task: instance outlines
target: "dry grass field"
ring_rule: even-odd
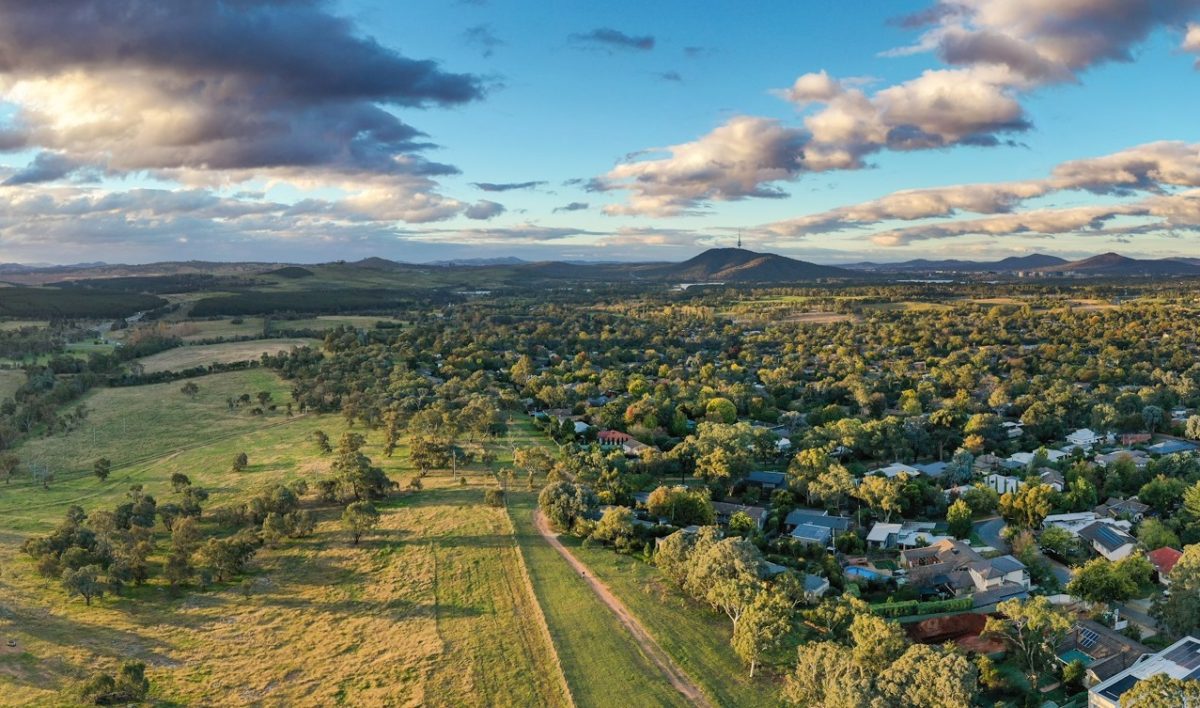
[[[0,371],[0,402],[11,398],[19,387],[24,384],[26,377],[24,371],[17,369],[4,369]]]
[[[178,471],[213,492],[206,509],[232,504],[274,483],[302,477],[311,481],[326,473],[330,458],[318,455],[308,437],[318,427],[336,438],[345,429],[341,417],[230,414],[223,400],[228,392],[270,390],[280,402],[287,397],[282,383],[270,372],[255,370],[197,378],[201,393],[193,400],[178,392],[178,384],[96,391],[86,400],[104,433],[78,464],[71,466],[72,451],[84,445],[91,432],[35,441],[17,448],[20,455],[38,454],[72,469],[89,465],[93,455],[110,455],[116,469],[103,484],[84,471],[66,473],[47,490],[20,479],[0,489],[0,689],[6,705],[60,705],[68,702],[63,691],[90,670],[113,667],[129,656],[146,661],[155,699],[163,705],[566,705],[569,700],[555,654],[528,586],[508,515],[481,502],[491,478],[472,470],[465,485],[446,475],[431,475],[420,492],[399,496],[384,505],[380,529],[354,547],[337,520],[339,509],[314,506],[320,520],[313,536],[261,549],[244,577],[203,592],[193,587],[174,592],[156,576],[148,585],[86,604],[68,598],[57,581],[42,578],[19,549],[21,539],[56,525],[69,503],[92,509],[112,508],[134,482],[164,503],[175,498],[167,480]],[[384,459],[373,439],[366,450],[397,481],[410,478],[406,450]],[[251,465],[241,473],[230,470],[236,452],[247,451]],[[164,535],[151,564],[161,564]]]
[[[215,363],[231,363],[259,358],[264,353],[275,353],[289,350],[294,347],[316,345],[320,343],[312,339],[266,339],[206,345],[184,346],[158,353],[138,360],[143,366],[145,372],[177,371],[199,366],[204,366]]]

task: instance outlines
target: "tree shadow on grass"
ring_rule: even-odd
[[[315,600],[287,594],[273,593],[268,597],[261,598],[265,603],[273,607],[303,610],[306,615],[329,614],[344,618],[379,617],[393,616],[398,619],[419,617],[440,618],[450,617],[459,618],[473,618],[484,614],[480,608],[452,604],[415,601],[409,598],[399,597],[383,600],[367,600],[352,598],[329,601]]]

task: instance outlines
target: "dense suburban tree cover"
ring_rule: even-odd
[[[387,327],[337,326],[324,331],[321,344],[255,360],[285,377],[296,412],[341,416],[350,431],[333,437],[317,429],[302,447],[320,472],[293,483],[255,485],[234,501],[210,508],[202,477],[172,476],[160,500],[136,487],[113,509],[72,507],[59,527],[24,544],[35,569],[83,608],[160,576],[171,590],[235,581],[253,570],[255,554],[313,535],[320,513],[355,545],[405,510],[385,500],[418,491],[431,473],[467,482],[463,467],[486,471],[486,486],[472,498],[498,508],[536,492],[539,512],[556,529],[654,566],[647,592],[667,593],[720,626],[748,676],[786,676],[784,698],[801,705],[958,706],[1015,696],[1015,668],[1035,689],[1050,676],[1079,689],[1079,667],[1059,668],[1055,650],[1072,623],[1043,598],[1061,589],[1089,603],[1092,614],[1155,591],[1146,552],[1166,546],[1184,551],[1154,609],[1166,639],[1196,631],[1200,609],[1200,466],[1193,455],[1148,453],[1148,438],[1119,444],[1145,455],[1101,461],[1063,438],[1078,427],[1106,434],[1154,435],[1157,442],[1200,437],[1200,314],[1191,285],[1097,284],[886,284],[670,290],[663,286],[597,283],[542,292],[515,285],[478,299],[455,291],[357,290],[211,296],[195,303],[191,316],[272,312],[278,317],[365,309],[397,318]],[[910,640],[891,616],[942,613],[953,592],[896,582],[897,548],[866,547],[866,533],[877,522],[925,521],[929,534],[994,545],[1026,564],[1033,599],[1001,602],[983,633],[1008,651],[994,663]],[[89,413],[79,399],[96,386],[144,383],[135,358],[183,344],[165,324],[137,327],[113,354],[67,355],[61,347],[75,335],[64,325],[0,332],[0,345],[37,355],[12,398],[0,404],[0,449],[86,425]],[[1045,523],[1051,513],[1090,512],[1105,500],[1134,498],[1147,506],[1145,514],[1115,513],[1144,548],[1121,562],[1098,557],[1075,534]],[[792,511],[845,516],[849,527],[820,542],[792,533]],[[0,475],[53,486],[57,470],[4,452]],[[98,674],[86,696],[138,698],[133,670],[127,678]],[[271,410],[282,397],[255,387],[226,400],[230,413]],[[271,462],[253,448],[220,459],[248,481]],[[172,394],[181,406],[205,398],[205,386],[172,374]],[[126,468],[88,457],[99,485],[114,485]],[[1145,689],[1144,706],[1181,688],[1157,683]],[[995,513],[1008,532],[985,540],[981,524]],[[533,423],[543,439],[514,444],[509,435]],[[382,471],[395,463],[412,471],[401,483]],[[1004,460],[1017,451],[1032,454],[1016,464]],[[870,562],[874,575],[851,573]],[[990,471],[1007,479],[984,483]]]

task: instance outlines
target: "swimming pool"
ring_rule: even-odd
[[[1069,664],[1074,661],[1077,660],[1086,666],[1092,662],[1092,657],[1079,649],[1071,649],[1060,654],[1058,659],[1064,664]]]
[[[859,566],[849,566],[844,569],[845,574],[849,576],[857,576],[869,580],[874,580],[878,581],[887,579],[888,577],[877,572],[867,568]]]

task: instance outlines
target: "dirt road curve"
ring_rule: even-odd
[[[572,555],[550,528],[540,510],[534,512],[534,523],[538,531],[546,540],[586,581],[598,597],[611,609],[637,642],[646,656],[660,669],[675,689],[679,691],[692,705],[710,707],[712,705],[701,691],[682,670],[678,667],[616,596],[611,593],[607,586],[594,577],[585,565]]]

